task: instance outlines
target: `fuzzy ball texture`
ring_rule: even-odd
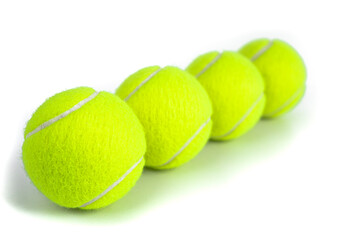
[[[252,60],[262,74],[265,82],[265,93],[267,97],[267,102],[264,111],[263,116],[267,118],[271,118],[279,116],[293,109],[300,101],[304,95],[305,91],[306,71],[305,65],[301,57],[295,49],[285,42],[280,40],[258,39],[247,44],[239,50],[240,53]]]
[[[109,205],[123,196],[131,189],[141,174],[144,164],[144,156],[146,145],[144,131],[139,121],[133,112],[121,99],[114,95],[106,92],[95,92],[92,88],[80,87],[59,93],[50,98],[39,107],[28,122],[25,131],[25,140],[23,144],[23,161],[26,172],[36,187],[49,199],[61,206],[69,208],[96,209]]]
[[[156,169],[167,169],[176,167],[181,165],[195,157],[204,146],[208,140],[211,131],[212,123],[210,118],[212,113],[212,108],[210,100],[206,92],[193,76],[186,72],[178,68],[169,66],[162,68],[158,66],[152,66],[140,70],[127,78],[117,89],[116,94],[126,101],[135,112],[144,127],[147,143],[146,162],[146,166]]]
[[[261,116],[265,105],[264,84],[261,75],[253,64],[245,57],[235,52],[225,51],[221,53],[214,51],[202,55],[198,57],[187,67],[187,71],[194,75],[206,90],[212,100],[214,113],[212,117],[213,121],[213,127],[211,137],[214,140],[226,140],[233,139],[245,133],[257,123]]]

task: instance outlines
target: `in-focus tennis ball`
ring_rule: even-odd
[[[162,68],[158,66],[151,66],[140,70],[127,78],[119,87],[116,91],[116,94],[126,101],[134,111],[143,125],[147,142],[146,162],[146,166],[157,169],[167,169],[179,166],[196,156],[206,143],[210,135],[212,124],[211,118],[212,110],[211,102],[206,92],[194,77],[187,72],[175,67],[170,66]]]
[[[258,39],[247,44],[239,50],[239,52],[249,58],[257,67],[262,74],[265,82],[265,93],[267,97],[267,102],[264,111],[263,116],[267,118],[271,118],[279,116],[294,108],[301,100],[305,92],[306,70],[305,65],[301,57],[295,49],[285,42],[280,40]]]
[[[245,57],[235,52],[225,51],[221,53],[214,51],[202,55],[197,58],[187,67],[187,71],[194,75],[206,90],[212,100],[214,113],[212,117],[213,125],[211,136],[212,140],[226,140],[233,139],[243,134],[253,127],[257,123],[261,116],[265,105],[264,84],[261,75],[254,65]]]
[[[96,209],[109,205],[123,196],[131,189],[141,174],[144,164],[144,155],[146,146],[145,137],[142,126],[134,113],[121,99],[114,95],[106,92],[95,92],[92,88],[80,87],[59,93],[50,98],[39,107],[28,122],[25,131],[25,140],[23,144],[23,161],[26,172],[36,187],[49,199],[61,206],[69,208]]]

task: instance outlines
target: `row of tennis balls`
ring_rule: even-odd
[[[123,196],[131,189],[140,176],[144,165],[157,169],[167,169],[179,166],[196,156],[210,138],[216,140],[229,140],[242,135],[254,126],[262,116],[270,118],[276,117],[288,111],[298,103],[304,94],[306,74],[304,63],[298,53],[288,44],[280,40],[259,39],[249,43],[239,50],[241,54],[230,51],[206,53],[195,59],[185,71],[175,67],[162,68],[155,66],[144,68],[128,77],[117,90],[115,95],[105,92],[96,92],[91,88],[81,87],[59,93],[50,98],[39,107],[28,122],[25,131],[25,140],[23,146],[23,161],[26,172],[36,187],[48,198],[59,205],[69,208],[96,209],[109,205]]]

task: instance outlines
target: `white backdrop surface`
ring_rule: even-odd
[[[360,165],[359,142],[360,37],[358,24],[360,20],[357,1],[193,1],[13,1],[0,2],[0,80],[3,91],[0,95],[1,113],[0,161],[1,189],[0,207],[1,239],[107,239],[297,239],[360,239]],[[196,56],[211,50],[236,50],[248,41],[260,37],[279,38],[288,41],[301,53],[307,66],[308,76],[306,97],[294,111],[276,120],[262,121],[251,131],[237,140],[221,143],[211,141],[195,159],[177,170],[160,172],[145,170],[137,185],[122,199],[107,208],[97,211],[69,210],[55,206],[34,188],[25,173],[21,161],[21,147],[23,140],[23,128],[34,110],[47,98],[58,92],[79,86],[91,86],[98,90],[114,91],[124,78],[140,68],[151,65],[175,65],[183,68]]]

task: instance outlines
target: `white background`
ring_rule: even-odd
[[[356,1],[252,1],[185,1],[22,1],[10,0],[0,2],[0,50],[1,158],[0,239],[8,239],[18,237],[29,239],[202,239],[207,238],[230,239],[360,239],[360,192],[359,115],[360,63],[359,8]],[[307,93],[300,105],[292,112],[281,118],[270,121],[261,121],[251,132],[236,140],[223,143],[210,142],[195,159],[177,170],[159,172],[146,170],[136,186],[128,195],[111,206],[99,211],[66,210],[53,204],[34,188],[26,176],[21,163],[21,150],[23,128],[34,110],[47,98],[58,92],[78,86],[91,86],[98,90],[114,91],[124,78],[138,69],[151,65],[173,65],[184,67],[199,54],[212,50],[236,50],[248,41],[260,37],[279,38],[288,41],[300,52],[306,63],[308,72]]]

